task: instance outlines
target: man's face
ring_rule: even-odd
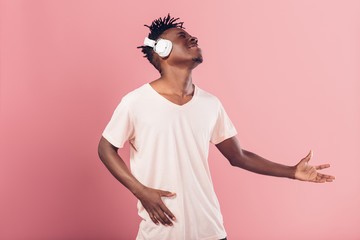
[[[202,51],[201,53],[201,48],[198,47],[197,42],[197,38],[190,35],[184,29],[175,27],[166,30],[159,38],[167,39],[171,41],[173,46],[170,54],[165,60],[167,64],[172,65],[190,67],[191,69],[196,67],[199,64],[203,62]]]

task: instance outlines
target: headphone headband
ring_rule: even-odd
[[[150,39],[147,37],[145,37],[144,44],[146,46],[154,47],[156,42],[155,41]]]

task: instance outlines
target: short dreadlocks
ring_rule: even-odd
[[[173,23],[179,18],[173,19],[175,18],[170,19],[170,15],[168,12],[168,16],[161,19],[161,17],[157,19],[152,22],[151,26],[145,25],[143,25],[149,28],[151,32],[148,34],[148,38],[156,41],[164,31],[170,28],[177,27],[181,27],[179,28],[186,29],[182,26],[184,22]],[[140,46],[136,48],[142,48],[142,52],[146,55],[142,57],[146,57],[149,61],[160,73],[161,75],[161,70],[159,61],[157,61],[157,58],[154,58],[154,54],[156,54],[151,46]]]

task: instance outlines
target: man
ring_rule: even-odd
[[[313,152],[311,152],[295,166],[286,166],[269,161],[251,152],[241,149],[236,136],[237,132],[218,98],[193,84],[191,73],[194,68],[203,62],[202,52],[198,45],[198,39],[186,32],[182,26],[183,22],[178,23],[168,14],[167,18],[155,20],[150,27],[151,32],[141,48],[147,58],[161,74],[160,78],[145,84],[125,95],[115,110],[111,119],[104,131],[98,147],[99,156],[111,173],[138,198],[137,206],[139,215],[142,219],[136,239],[205,240],[213,240],[226,239],[227,234],[224,228],[219,203],[214,190],[208,164],[209,142],[213,143],[229,161],[231,165],[261,174],[315,182],[331,182],[335,177],[318,173],[316,170],[331,166],[327,164],[314,167],[307,164]],[[117,152],[118,148],[122,148],[127,139],[130,144],[130,161],[131,173]]]

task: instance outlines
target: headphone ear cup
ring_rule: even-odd
[[[167,57],[170,53],[172,49],[172,43],[171,41],[166,39],[161,39],[160,37],[154,47],[154,51],[161,57]]]

